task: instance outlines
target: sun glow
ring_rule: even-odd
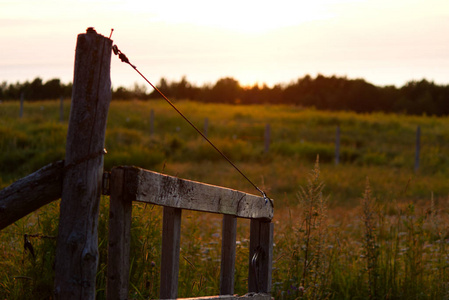
[[[272,84],[287,82],[305,74],[344,75],[351,77],[362,77],[377,84],[404,84],[407,80],[425,78],[439,82],[447,82],[449,66],[449,36],[441,30],[449,25],[449,1],[445,0],[276,0],[229,0],[225,1],[195,0],[166,0],[162,1],[142,0],[6,0],[0,2],[0,26],[6,29],[0,32],[0,81],[33,80],[37,75],[49,79],[56,77],[69,82],[73,74],[73,50],[77,35],[93,25],[100,34],[108,36],[114,27],[113,38],[135,63],[151,70],[153,78],[163,77],[177,80],[186,74],[190,82],[211,83],[224,76],[236,77],[243,85],[252,85],[258,82]],[[137,80],[127,72],[120,62],[113,60],[115,81],[120,85],[129,85]]]
[[[235,0],[215,2],[215,1],[191,0],[193,1],[162,1],[155,6],[152,6],[152,11],[155,16],[155,20],[164,22],[181,24],[184,23],[230,30],[245,33],[261,33],[282,27],[293,26],[306,22],[315,20],[324,19],[332,17],[332,13],[328,10],[329,6],[325,5],[332,1],[289,1],[285,0],[271,1],[241,1]]]

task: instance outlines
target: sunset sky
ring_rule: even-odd
[[[158,83],[161,77],[171,80],[179,80],[185,75],[188,81],[195,84],[214,83],[220,78],[228,76],[235,78],[243,85],[288,83],[307,74],[314,76],[318,74],[361,78],[378,85],[402,85],[411,80],[426,79],[441,84],[449,84],[449,0],[304,0],[247,1],[243,0],[211,1],[196,0],[184,1],[63,1],[4,1],[0,1],[0,82],[22,82],[40,77],[44,80],[59,78],[66,83],[72,81],[76,36],[91,26],[107,37],[114,27],[112,40],[151,81]],[[111,74],[113,87],[145,83],[134,70],[113,57]]]

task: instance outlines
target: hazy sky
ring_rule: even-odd
[[[363,79],[378,85],[402,85],[408,81],[425,78],[441,84],[449,84],[449,0],[296,0],[248,1],[242,0],[210,1],[196,0],[172,1],[168,0],[152,1],[56,1],[44,0],[0,1],[0,81],[12,82],[30,80],[40,76],[44,81],[58,77],[64,82],[72,82],[74,57],[77,34],[84,33],[87,27],[94,26],[98,32],[108,37],[113,27],[113,41],[146,76],[156,84],[162,76],[170,80],[179,80],[185,75],[188,81],[196,84],[213,83],[219,78],[230,76],[240,81],[241,85],[286,83],[308,74],[336,75]],[[144,83],[134,70],[113,57],[111,74],[113,87],[130,86],[134,83]]]

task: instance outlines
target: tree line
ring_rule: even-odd
[[[449,85],[438,85],[425,79],[418,81],[410,81],[401,87],[389,86],[376,86],[362,79],[350,79],[343,77],[317,75],[314,79],[309,75],[305,76],[287,84],[278,84],[272,87],[265,85],[241,86],[237,80],[231,77],[221,78],[214,84],[205,84],[201,86],[196,86],[188,82],[185,76],[180,81],[171,81],[161,78],[157,88],[170,99],[186,99],[208,103],[249,104],[285,104],[327,110],[347,110],[361,113],[379,111],[420,115],[422,114],[442,116],[449,115]],[[20,99],[22,94],[26,100],[39,100],[52,99],[71,96],[72,84],[62,84],[59,79],[53,79],[44,83],[39,77],[30,82],[10,84],[3,82],[0,86],[0,100],[11,100]],[[131,88],[120,87],[112,89],[112,98],[125,100],[138,98],[144,100],[160,98],[159,94],[152,90],[148,92],[145,85],[134,84]]]

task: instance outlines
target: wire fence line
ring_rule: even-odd
[[[261,135],[254,135],[238,136],[235,134],[232,135],[232,139],[239,139],[263,144],[264,153],[268,154],[272,149],[272,144],[276,143],[276,131],[278,128],[267,122],[264,126],[264,131],[259,134]],[[335,128],[334,149],[334,162],[336,166],[345,161],[342,155],[342,140],[344,138],[345,133],[338,124]],[[414,143],[414,161],[409,163],[412,165],[415,172],[419,170],[420,166],[422,146],[421,127],[417,124],[416,131],[416,139]],[[63,123],[68,121],[65,110],[66,106],[70,106],[70,99],[66,99],[62,96],[57,100],[59,103],[59,122]],[[157,118],[154,109],[151,109],[149,116],[149,135],[153,137],[157,135]],[[205,116],[202,130],[202,134],[208,139],[212,125],[211,119]],[[26,100],[22,92],[20,100],[19,114],[19,118],[22,119],[27,115],[26,104]],[[44,110],[43,105],[40,110]]]

